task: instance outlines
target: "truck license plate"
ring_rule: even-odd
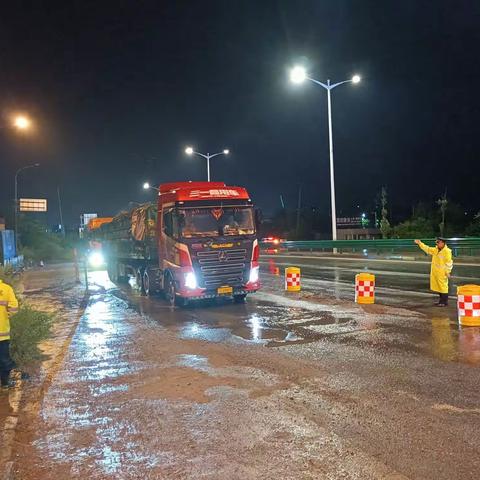
[[[227,286],[222,286],[217,289],[217,293],[221,295],[232,294],[233,292],[233,287]]]

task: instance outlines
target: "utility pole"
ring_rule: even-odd
[[[300,229],[300,214],[301,210],[302,192],[302,186],[300,183],[298,190],[298,195],[297,210],[296,229],[297,238],[298,240]]]
[[[18,169],[15,174],[14,179],[15,202],[14,217],[15,244],[15,253],[18,257],[18,209],[19,211],[18,204],[18,175],[23,171],[30,168],[35,168],[40,166],[39,162],[34,164],[25,166]]]
[[[63,236],[64,240],[65,238],[65,227],[63,222],[62,205],[61,201],[60,190],[59,186],[57,186],[57,192],[59,208],[60,223],[61,227],[61,232]]]
[[[441,215],[441,223],[439,224],[440,234],[443,238],[445,230],[445,219],[448,202],[447,197],[447,188],[445,188],[445,191],[442,197],[438,200],[437,201],[438,206],[439,204]]]

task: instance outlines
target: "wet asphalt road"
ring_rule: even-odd
[[[480,328],[460,329],[452,317],[452,311],[433,309],[426,304],[418,311],[378,305],[362,308],[347,300],[351,285],[324,285],[321,300],[312,294],[319,284],[313,282],[302,295],[286,295],[282,290],[282,278],[264,274],[265,288],[243,305],[224,303],[171,310],[161,299],[140,297],[134,285],[118,288],[109,282],[103,271],[90,274],[93,294],[63,365],[39,407],[39,415],[21,424],[16,453],[15,479],[91,478],[334,479],[478,479],[480,431]]]

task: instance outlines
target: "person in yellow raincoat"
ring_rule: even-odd
[[[15,385],[10,379],[10,373],[15,365],[10,356],[10,324],[9,315],[10,315],[18,311],[18,302],[12,287],[6,284],[0,279],[0,379],[2,387],[7,387]]]
[[[430,280],[430,289],[439,294],[439,301],[437,305],[443,307],[448,305],[448,293],[449,287],[448,282],[453,266],[452,253],[446,244],[446,239],[441,237],[437,237],[436,242],[436,247],[430,247],[419,240],[415,240],[415,243],[426,253],[432,257]]]

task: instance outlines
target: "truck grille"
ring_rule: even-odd
[[[244,276],[246,261],[246,249],[236,249],[232,250],[206,251],[197,253],[197,258],[200,270],[202,274],[204,286],[208,289],[217,288],[223,285],[236,286],[241,286],[244,282]]]

